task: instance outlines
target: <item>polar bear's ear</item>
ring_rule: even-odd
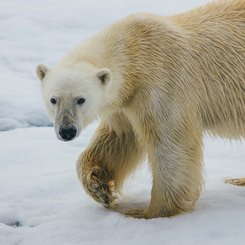
[[[42,81],[46,75],[49,69],[47,68],[48,67],[42,64],[39,64],[36,68],[36,73],[40,80]]]
[[[110,69],[106,68],[102,68],[104,69],[99,69],[101,70],[97,71],[96,77],[100,80],[101,84],[103,84],[103,85],[108,83],[111,79],[111,74]]]

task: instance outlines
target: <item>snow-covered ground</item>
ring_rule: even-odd
[[[39,82],[36,77],[35,70],[37,63],[44,63],[51,66],[67,53],[71,49],[85,39],[97,31],[101,30],[112,22],[131,13],[138,12],[152,12],[164,15],[186,10],[205,2],[207,0],[190,0],[192,1],[171,0],[171,2],[162,0],[155,1],[145,0],[74,0],[70,1],[62,0],[1,0],[0,3],[0,98],[0,130],[7,130],[19,127],[38,126],[46,126],[50,124],[41,102],[39,88]]]
[[[151,220],[139,220],[128,218],[103,208],[86,195],[80,185],[75,172],[75,163],[78,155],[84,149],[95,126],[91,127],[84,131],[80,138],[70,143],[65,143],[57,140],[52,128],[41,128],[19,129],[0,133],[1,150],[0,163],[0,244],[7,245],[13,244],[24,245],[61,245],[86,244],[90,245],[117,244],[177,244],[198,244],[209,245],[244,244],[245,238],[244,228],[245,214],[245,189],[224,184],[222,179],[227,176],[237,177],[244,174],[245,142],[231,144],[227,141],[223,141],[215,139],[207,139],[205,143],[205,172],[206,186],[193,212],[172,218],[163,218]],[[135,173],[134,178],[129,181],[125,187],[128,202],[140,202],[148,199],[150,190],[150,173],[145,165]]]
[[[235,142],[206,138],[204,155],[205,159],[205,188],[193,212],[172,218],[165,218],[150,220],[135,220],[104,209],[86,195],[80,185],[75,172],[75,163],[79,154],[86,146],[94,130],[96,123],[87,128],[77,140],[67,143],[56,140],[53,128],[49,128],[50,124],[43,106],[39,89],[39,82],[36,78],[35,71],[36,64],[45,63],[51,66],[69,50],[94,33],[119,18],[133,12],[151,12],[167,15],[186,10],[206,2],[206,0],[171,0],[158,0],[154,1],[146,0],[75,0],[71,1],[59,0],[0,0],[0,130],[14,130],[0,132],[0,245],[36,245],[111,244],[231,244],[245,244],[245,227],[245,189],[224,184],[223,178],[245,176],[244,166],[245,162],[245,141]],[[125,186],[126,198],[124,202],[139,202],[148,200],[152,181],[146,163]]]

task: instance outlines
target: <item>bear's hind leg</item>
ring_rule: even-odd
[[[239,186],[245,186],[245,176],[244,178],[240,178],[228,179],[225,180],[225,183],[234,185]]]

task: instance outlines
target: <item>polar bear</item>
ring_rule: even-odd
[[[37,66],[37,74],[41,81],[42,92],[49,115],[53,119],[58,138],[65,141],[71,140],[78,136],[81,130],[99,116],[100,124],[91,142],[77,161],[77,174],[86,191],[97,201],[109,208],[116,208],[115,193],[119,192],[126,178],[147,155],[152,171],[153,181],[150,205],[145,209],[133,209],[123,212],[127,215],[139,218],[150,218],[171,216],[192,210],[202,188],[202,149],[203,133],[206,131],[222,137],[235,138],[245,137],[245,0],[226,1],[220,0],[182,14],[165,17],[149,14],[135,14],[113,24],[108,28],[92,37],[76,48],[51,69],[44,65]],[[233,183],[244,183],[244,179],[229,181]]]

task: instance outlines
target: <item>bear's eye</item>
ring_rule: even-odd
[[[83,98],[79,98],[77,101],[78,106],[79,105],[82,105],[85,101],[85,99]]]
[[[52,104],[56,104],[57,102],[58,101],[54,98],[51,98],[50,101]]]

